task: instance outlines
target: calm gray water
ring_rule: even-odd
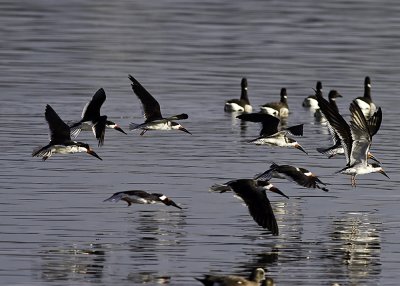
[[[396,0],[272,1],[191,1],[173,0],[23,1],[5,0],[0,2],[0,145],[1,155],[0,182],[0,285],[152,285],[164,283],[171,285],[202,285],[192,278],[210,272],[246,275],[254,267],[264,267],[278,285],[398,285],[400,262],[400,212],[398,136],[400,53],[400,4]],[[344,157],[328,160],[314,149],[330,143],[326,127],[314,121],[313,115],[301,106],[302,99],[311,92],[317,79],[323,82],[325,92],[335,87],[345,97],[337,103],[346,116],[351,99],[363,94],[363,81],[366,74],[372,78],[372,97],[383,110],[384,117],[381,129],[374,139],[372,151],[383,163],[390,180],[379,174],[360,175],[357,188],[351,188],[349,176],[333,174],[344,166]],[[99,87],[103,87],[108,95],[101,111],[128,131],[129,122],[142,122],[141,108],[138,99],[133,95],[127,76],[130,72],[159,100],[165,115],[187,112],[190,117],[182,123],[193,135],[177,132],[149,132],[141,138],[137,132],[121,133],[107,130],[104,147],[99,148],[91,133],[82,133],[78,139],[92,145],[104,161],[83,154],[57,155],[44,162],[31,156],[32,148],[48,142],[48,128],[44,118],[44,106],[50,103],[64,120],[77,120],[85,104]],[[248,178],[266,169],[271,162],[301,166],[313,171],[329,184],[330,193],[303,188],[282,180],[274,180],[275,185],[290,196],[289,200],[269,194],[280,228],[281,235],[275,238],[254,223],[244,206],[231,195],[207,192],[210,185],[238,178]],[[250,123],[243,125],[235,117],[223,112],[223,101],[240,95],[240,78],[248,77],[250,100],[257,111],[259,104],[278,100],[280,87],[287,87],[291,112],[287,125],[305,123],[305,136],[297,140],[310,152],[308,156],[297,150],[248,145],[245,141],[258,135],[258,125]],[[113,204],[102,201],[113,193],[132,189],[165,193],[182,206],[184,210],[158,205],[135,205],[128,208],[124,202]]]

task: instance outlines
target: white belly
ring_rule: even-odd
[[[55,145],[54,145],[51,151],[52,151],[52,153],[66,154],[71,153],[86,152],[87,150],[87,149],[83,147],[73,146]]]
[[[273,116],[278,117],[279,117],[279,112],[275,109],[269,107],[265,107],[264,106],[260,107],[260,110],[264,113],[266,113]]]
[[[225,103],[224,110],[230,112],[242,112],[246,110],[244,109],[246,108],[244,108],[238,104],[236,103]],[[250,111],[245,111],[247,112],[252,112]]]

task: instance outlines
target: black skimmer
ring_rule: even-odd
[[[225,102],[224,110],[228,112],[245,112],[247,113],[252,112],[252,107],[249,101],[248,94],[248,87],[247,80],[246,78],[242,78],[241,83],[241,95],[240,99],[232,99]]]
[[[64,154],[81,152],[85,152],[101,160],[102,160],[89,146],[88,144],[71,140],[70,132],[70,128],[58,115],[53,109],[50,105],[46,105],[45,114],[45,118],[49,126],[50,134],[50,142],[48,145],[39,147],[34,149],[31,156],[42,157],[43,161],[44,161],[56,153]]]
[[[232,275],[216,275],[208,274],[204,275],[204,278],[194,278],[207,286],[235,286],[239,285],[246,286],[260,286],[260,282],[266,279],[265,277],[265,273],[264,269],[260,268],[255,268],[252,272],[248,278],[248,279],[244,278],[240,276]],[[264,285],[274,285],[272,284],[261,284]],[[267,278],[270,280],[271,282],[271,278]]]
[[[278,130],[278,126],[280,121],[278,118],[268,114],[262,113],[252,113],[248,114],[242,114],[236,117],[245,121],[258,122],[262,124],[262,128],[260,132],[260,136],[253,140],[248,142],[260,145],[266,145],[282,147],[293,147],[302,151],[307,154],[307,153],[297,141],[287,136],[288,132],[289,133],[296,136],[303,136],[303,124],[297,125],[280,130]]]
[[[331,128],[336,132],[340,139],[343,147],[347,162],[346,167],[337,172],[351,176],[351,183],[354,188],[356,185],[356,175],[366,174],[374,172],[378,172],[389,178],[388,176],[380,165],[376,163],[368,163],[368,155],[372,140],[372,136],[376,134],[380,127],[382,120],[382,112],[380,107],[372,116],[371,119],[367,121],[360,107],[353,101],[350,105],[351,120],[349,125],[337,111],[331,107],[328,101],[318,94],[317,95],[318,103]]]
[[[326,192],[330,191],[328,189],[318,184],[327,185],[321,181],[317,176],[305,168],[301,168],[289,165],[278,165],[273,163],[268,170],[261,174],[256,176],[255,179],[269,180],[272,178],[277,178],[286,179],[290,181],[294,182],[301,186],[308,188],[317,188]]]
[[[373,102],[371,96],[371,81],[369,76],[366,76],[364,82],[364,96],[362,97],[358,97],[354,100],[356,103],[361,109],[366,118],[368,118],[372,115],[374,114],[377,109],[375,104]]]
[[[131,81],[131,85],[134,92],[141,102],[143,107],[144,115],[146,119],[144,123],[140,124],[131,123],[129,126],[130,130],[141,129],[143,131],[139,134],[142,135],[147,131],[150,130],[179,130],[191,134],[191,133],[180,124],[172,120],[179,120],[188,118],[188,114],[180,114],[165,118],[161,114],[160,106],[156,99],[131,75],[128,76]]]
[[[336,90],[331,90],[328,95],[328,99],[330,104],[331,104],[332,108],[334,108],[339,112],[336,102],[337,97],[338,98],[340,98],[343,96]],[[324,121],[325,119],[320,109],[321,108],[319,108],[315,110],[314,117],[319,121]]]
[[[288,198],[284,193],[267,181],[248,179],[236,179],[223,184],[216,184],[210,187],[210,191],[224,193],[222,192],[233,191],[236,195],[242,199],[247,206],[250,214],[258,225],[271,231],[273,235],[278,235],[279,233],[278,225],[275,218],[271,205],[266,193],[266,190],[276,193]]]
[[[341,143],[341,141],[338,135],[332,127],[328,124],[329,132],[331,133],[333,142],[333,146],[326,148],[317,148],[316,150],[321,153],[327,155],[329,159],[330,158],[334,157],[336,155],[344,155],[344,149]],[[336,98],[343,97],[335,90],[331,90],[328,96],[330,106],[338,113],[340,112],[336,103]],[[373,156],[369,151],[368,153],[368,158],[380,163],[378,159]],[[318,110],[317,108],[315,115],[318,113],[322,118],[324,118],[323,114],[320,108]],[[370,119],[366,120],[369,122],[368,125],[372,125],[373,124],[372,120],[375,120],[370,118]]]
[[[162,203],[168,206],[173,206],[177,208],[182,209],[182,208],[169,198],[163,194],[159,193],[150,193],[140,190],[133,190],[129,191],[116,192],[109,198],[103,201],[105,202],[108,201],[117,202],[121,200],[127,202],[129,206],[133,204],[149,204]]]
[[[71,134],[73,137],[77,137],[81,131],[81,130],[88,131],[92,130],[95,136],[98,141],[98,146],[102,146],[104,142],[104,138],[105,132],[106,127],[114,129],[125,134],[128,134],[120,128],[117,124],[107,119],[107,115],[100,115],[100,110],[102,106],[106,99],[106,94],[103,88],[100,88],[93,96],[92,98],[85,106],[82,113],[82,119],[78,122],[74,123],[70,125],[71,130]]]
[[[317,99],[316,98],[315,94],[311,95],[310,95],[306,98],[304,100],[302,104],[303,107],[309,107],[312,109],[317,109],[319,108]],[[322,95],[322,85],[321,81],[318,81],[316,84],[316,91],[320,92]]]
[[[278,117],[287,117],[289,114],[289,110],[287,98],[287,93],[286,88],[282,88],[280,92],[280,101],[278,102],[267,103],[265,104],[260,107],[261,112],[269,114]]]

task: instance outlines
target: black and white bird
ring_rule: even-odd
[[[164,118],[161,114],[160,106],[156,99],[131,75],[128,76],[131,81],[131,85],[134,92],[141,102],[144,112],[145,122],[141,124],[131,123],[129,126],[130,130],[141,129],[140,135],[143,135],[146,131],[151,130],[179,130],[191,134],[191,133],[180,124],[173,120],[178,120],[187,119],[188,115],[183,113],[169,117]]]
[[[267,181],[248,179],[236,179],[223,184],[216,184],[210,187],[210,191],[223,193],[224,192],[233,191],[235,195],[242,199],[247,206],[250,214],[258,225],[271,231],[273,235],[278,235],[279,233],[278,225],[275,218],[271,205],[266,193],[267,190],[281,195],[288,198],[284,193]]]
[[[302,104],[303,107],[308,107],[312,109],[317,109],[319,108],[317,99],[315,94],[312,94],[305,98]],[[323,82],[319,81],[316,83],[316,87],[315,91],[317,92],[321,92],[319,93],[322,94],[322,83]]]
[[[287,93],[286,88],[282,88],[280,92],[280,100],[279,102],[275,102],[267,103],[261,106],[260,108],[261,112],[269,114],[278,117],[287,117],[289,114],[289,108],[287,98]]]
[[[128,134],[120,128],[117,124],[107,119],[107,115],[100,115],[100,110],[102,106],[106,99],[106,94],[103,88],[100,88],[93,96],[91,100],[86,104],[82,112],[81,120],[77,122],[70,125],[71,130],[71,134],[75,139],[82,130],[87,131],[92,130],[95,136],[98,141],[98,146],[102,146],[104,143],[105,128],[109,128],[114,129],[125,134]]]
[[[221,275],[205,274],[203,278],[194,278],[201,282],[205,286],[239,286],[237,285],[246,286],[260,286],[261,281],[266,280],[264,269],[260,268],[255,268],[247,279],[240,276],[232,275]],[[263,285],[273,286],[273,280],[270,278],[266,278],[270,280],[267,284],[263,282],[262,286]]]
[[[248,142],[259,145],[265,145],[283,147],[293,147],[302,151],[307,154],[307,153],[299,143],[295,140],[287,136],[289,133],[296,136],[303,136],[303,124],[293,126],[279,130],[278,131],[278,127],[280,119],[271,115],[263,113],[252,113],[248,114],[242,114],[236,117],[246,121],[262,123],[262,126],[259,137]]]
[[[318,103],[331,128],[336,132],[340,139],[343,147],[347,162],[346,167],[337,172],[351,176],[351,183],[354,188],[356,185],[356,175],[366,174],[374,172],[378,172],[389,178],[382,167],[376,163],[368,163],[368,155],[371,145],[373,135],[376,134],[380,127],[382,120],[382,112],[380,107],[372,116],[371,119],[367,121],[360,107],[353,101],[350,105],[351,120],[349,125],[337,111],[331,107],[328,101],[321,96],[317,94]]]
[[[112,202],[117,202],[121,200],[127,202],[129,206],[133,204],[151,204],[162,203],[168,206],[173,206],[177,208],[183,209],[172,200],[163,194],[159,193],[149,193],[145,191],[139,190],[133,190],[127,191],[117,192],[103,202],[109,201]]]
[[[63,154],[82,152],[85,152],[101,160],[102,160],[89,146],[88,144],[71,140],[70,132],[70,128],[58,115],[50,105],[46,105],[45,114],[45,118],[48,124],[50,133],[50,143],[44,146],[39,147],[34,149],[31,156],[38,157],[42,157],[43,161],[47,159],[56,153]]]
[[[269,180],[272,178],[277,178],[286,179],[290,181],[294,182],[301,186],[308,188],[317,188],[326,192],[330,191],[326,188],[319,185],[327,185],[321,181],[315,174],[304,168],[287,165],[280,165],[273,163],[268,170],[261,174],[256,176],[255,179]]]
[[[337,98],[341,98],[343,96],[336,90],[331,90],[328,95],[328,99],[330,104],[331,104],[332,108],[335,108],[339,113],[338,109],[338,105],[337,107],[336,100]],[[323,115],[319,107],[315,110],[314,117],[315,117],[317,121],[322,122],[326,120]],[[316,92],[318,92],[317,90]]]
[[[372,100],[371,93],[371,81],[369,76],[366,76],[364,82],[364,96],[362,97],[358,97],[354,100],[355,102],[361,109],[366,118],[368,118],[374,114],[377,109],[376,106]]]
[[[240,99],[232,99],[225,102],[224,109],[227,112],[248,112],[246,113],[252,112],[252,107],[249,100],[248,95],[248,85],[247,80],[246,78],[242,78],[241,83],[241,94]]]

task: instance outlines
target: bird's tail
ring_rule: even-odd
[[[295,136],[303,136],[303,124],[299,124],[299,125],[292,126],[285,129],[287,131],[291,134]]]
[[[104,200],[103,202],[109,201],[112,202],[117,202],[121,200],[124,196],[124,194],[122,193],[118,193],[114,194],[110,197]]]
[[[139,129],[144,125],[142,124],[130,123],[129,126],[129,130],[132,130]]]
[[[212,185],[209,189],[209,191],[214,192],[224,193],[225,192],[232,191],[232,190],[229,186],[222,184],[216,184]]]
[[[45,160],[49,157],[51,156],[51,151],[48,147],[50,146],[48,145],[44,146],[40,146],[35,148],[34,149],[32,152],[32,157],[42,157],[44,161]]]
[[[71,137],[76,138],[80,133],[82,129],[82,123],[80,122],[76,122],[78,123],[71,124],[70,127],[70,131]]]

